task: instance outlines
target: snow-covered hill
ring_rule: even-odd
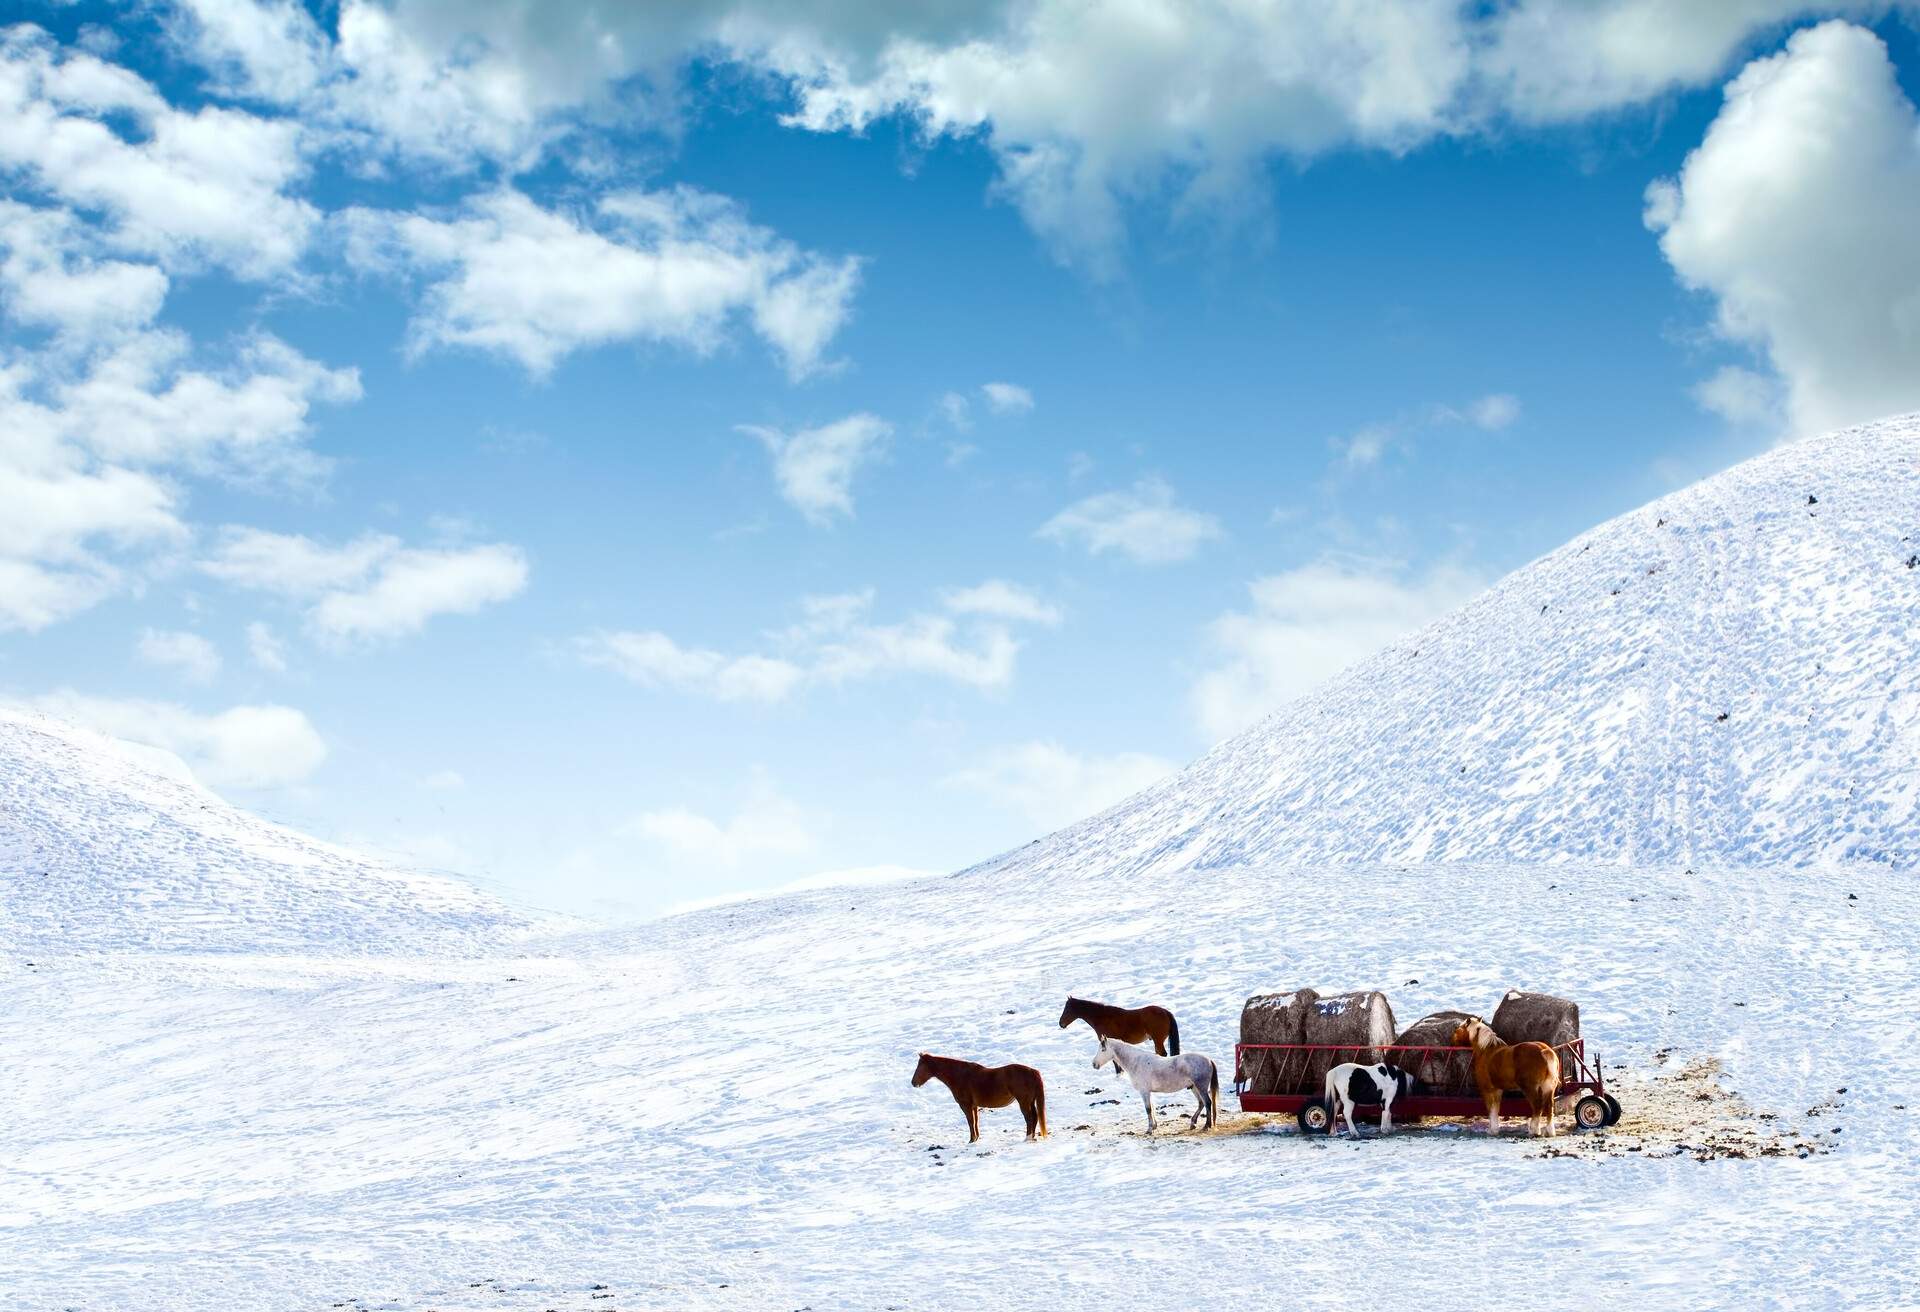
[[[34,712],[0,706],[0,950],[30,954],[118,951],[400,953],[464,951],[499,943],[530,926],[529,916],[458,880],[397,870],[235,809],[198,785],[183,763],[163,752],[129,745]]]
[[[1920,859],[1920,416],[1912,414],[1788,445],[1601,526],[1513,574],[1460,610],[1365,660],[1164,782],[1109,810],[987,864],[1011,877],[1252,864],[1482,860],[1801,865],[1864,862],[1911,869]]]
[[[35,717],[0,713],[0,1291],[20,1308],[498,1309],[1111,1307],[1117,1301],[1329,1308],[1381,1300],[1446,1311],[1560,1302],[1683,1308],[1913,1307],[1920,1274],[1909,1221],[1920,1206],[1920,1030],[1913,637],[1919,628],[1920,437],[1910,418],[1781,450],[1590,533],[1131,802],[969,873],[879,887],[823,890],[718,907],[618,933],[517,941],[523,920],[460,884],[397,873],[224,807],[171,765]],[[1437,1008],[1487,1009],[1510,986],[1572,995],[1639,1131],[1543,1147],[1432,1126],[1354,1144],[1227,1112],[1216,1132],[1140,1137],[1139,1105],[1055,1019],[1067,993],[1175,1007],[1186,1047],[1229,1063],[1243,997],[1293,987],[1384,989],[1403,1020]],[[946,1094],[907,1083],[919,1050],[1038,1066],[1047,1081],[1051,1138],[1027,1145],[1010,1112],[989,1112],[972,1147]]]

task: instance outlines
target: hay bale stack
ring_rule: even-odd
[[[1306,1011],[1302,1042],[1311,1045],[1339,1045],[1339,1051],[1309,1054],[1300,1091],[1318,1092],[1323,1086],[1327,1072],[1337,1065],[1349,1062],[1372,1063],[1382,1061],[1386,1054],[1380,1050],[1394,1043],[1395,1022],[1386,996],[1378,991],[1360,991],[1315,999]]]
[[[1472,1078],[1470,1050],[1462,1048],[1448,1053],[1390,1054],[1395,1062],[1423,1081],[1429,1092],[1438,1095],[1472,1096],[1475,1090]],[[1452,1049],[1452,1035],[1459,1023],[1470,1018],[1468,1013],[1446,1010],[1428,1015],[1413,1023],[1394,1040],[1395,1046]]]
[[[1540,1042],[1556,1048],[1580,1038],[1579,1011],[1575,1002],[1550,995],[1513,990],[1506,993],[1489,1022],[1496,1033],[1505,1043]],[[1575,1077],[1568,1055],[1561,1052],[1563,1079]]]
[[[1243,1008],[1240,1027],[1240,1043],[1245,1044],[1301,1044],[1306,1012],[1319,995],[1311,988],[1249,997]],[[1280,1088],[1281,1083],[1291,1085],[1298,1082],[1287,1077],[1280,1054],[1252,1053],[1244,1056],[1244,1068],[1237,1073],[1251,1092],[1266,1094],[1296,1092],[1294,1088]],[[1292,1060],[1297,1071],[1298,1056]]]

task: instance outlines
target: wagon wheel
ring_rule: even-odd
[[[1603,1128],[1612,1123],[1613,1110],[1602,1097],[1589,1094],[1578,1099],[1573,1109],[1573,1117],[1576,1125],[1581,1129],[1592,1130]]]
[[[1617,1123],[1621,1117],[1622,1113],[1621,1103],[1611,1094],[1601,1094],[1608,1106],[1610,1115],[1606,1123],[1609,1127]]]
[[[1331,1127],[1331,1110],[1323,1099],[1314,1099],[1303,1104],[1296,1114],[1296,1119],[1302,1133],[1327,1133]]]

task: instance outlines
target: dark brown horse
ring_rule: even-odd
[[[933,1077],[943,1081],[966,1116],[971,1142],[979,1140],[979,1109],[1004,1107],[1017,1101],[1024,1116],[1028,1141],[1047,1136],[1044,1085],[1040,1073],[1032,1067],[1016,1064],[990,1068],[977,1063],[922,1052],[911,1082],[916,1089]]]
[[[1123,1042],[1141,1045],[1151,1041],[1158,1055],[1164,1056],[1180,1054],[1179,1027],[1173,1014],[1163,1007],[1151,1006],[1128,1009],[1069,996],[1060,1018],[1060,1028],[1067,1028],[1077,1020],[1085,1020],[1100,1039],[1115,1038]]]

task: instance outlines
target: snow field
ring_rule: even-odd
[[[0,979],[8,1036],[1,1054],[22,1110],[0,1135],[0,1281],[33,1307],[330,1306],[446,1307],[465,1284],[509,1275],[517,1288],[471,1305],[543,1308],[610,1284],[606,1307],[939,1307],[981,1297],[1065,1308],[1106,1304],[1116,1281],[1199,1281],[1218,1299],[1283,1288],[1300,1307],[1346,1300],[1358,1273],[1389,1273],[1425,1306],[1469,1308],[1523,1289],[1542,1263],[1652,1305],[1898,1306],[1920,1276],[1905,1230],[1920,1195],[1910,1167],[1920,1136],[1908,881],[1885,872],[1681,872],[1566,865],[1549,870],[1457,865],[1213,872],[1200,899],[1170,881],[1067,880],[1026,899],[977,875],[731,906],[633,931],[556,941],[529,955],[397,963],[222,958],[59,960]],[[1137,1099],[1091,1067],[1092,1040],[1055,1024],[1066,993],[1174,1005],[1189,1048],[1229,1064],[1239,1004],[1250,991],[1297,985],[1384,988],[1402,1021],[1443,1006],[1489,1007],[1507,986],[1545,987],[1580,999],[1589,1040],[1607,1060],[1652,1069],[1655,1051],[1722,1058],[1732,1090],[1802,1128],[1810,1107],[1832,1150],[1808,1160],[1556,1159],[1529,1142],[1435,1129],[1353,1144],[1245,1131],[1230,1096],[1220,1132],[1144,1138]],[[1017,1113],[987,1112],[976,1148],[945,1091],[907,1085],[919,1049],[1038,1065],[1048,1081],[1051,1139],[1025,1145]],[[1827,1302],[1852,1279],[1862,1297]]]

